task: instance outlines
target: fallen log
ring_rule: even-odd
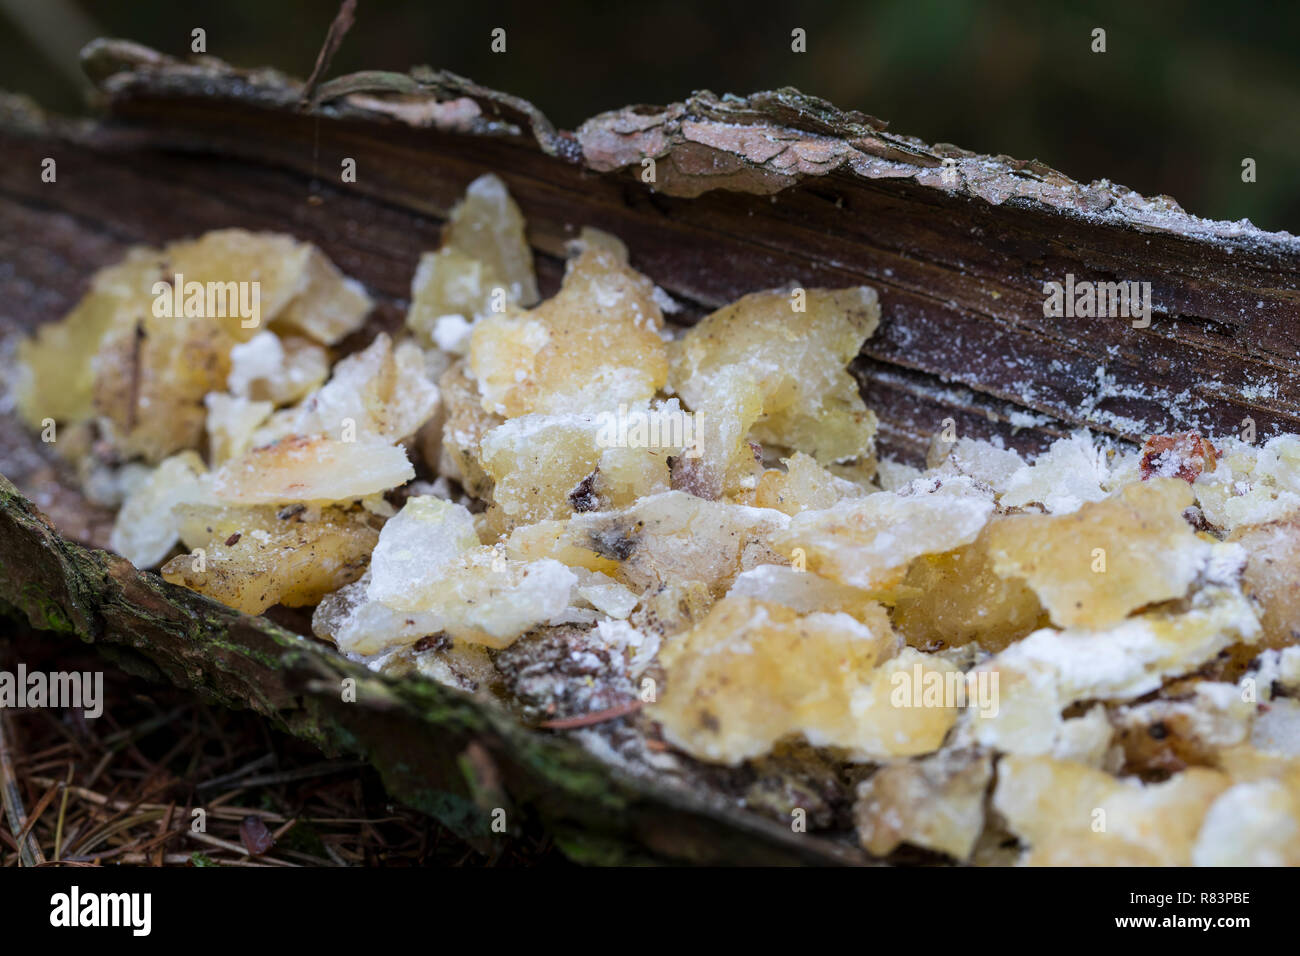
[[[700,93],[669,107],[633,107],[592,118],[575,131],[556,130],[532,105],[445,72],[361,73],[321,83],[304,105],[301,83],[270,70],[237,70],[210,58],[187,64],[120,41],[99,41],[85,51],[86,68],[100,91],[104,115],[91,123],[48,117],[18,97],[0,99],[0,330],[7,341],[67,312],[93,273],[135,243],[155,244],[229,225],[286,232],[319,245],[344,272],[363,281],[379,303],[371,329],[399,325],[417,256],[437,244],[440,223],[472,177],[490,170],[504,178],[528,220],[544,293],[557,287],[565,245],[584,224],[606,229],[627,241],[635,265],[683,303],[686,320],[751,291],[787,282],[811,286],[872,285],[880,289],[884,319],[855,365],[868,404],[880,415],[882,452],[914,462],[948,417],[959,432],[1032,450],[1080,425],[1129,441],[1165,431],[1230,432],[1250,418],[1261,437],[1300,428],[1300,239],[1196,218],[1165,197],[1146,199],[1108,182],[1080,185],[1041,164],[976,154],[891,133],[882,122],[785,89],[741,98]],[[701,795],[606,766],[564,737],[531,730],[455,691],[418,679],[389,682],[267,619],[243,616],[102,551],[109,515],[87,503],[34,436],[0,413],[0,604],[32,626],[98,643],[128,666],[233,706],[249,706],[332,752],[360,753],[382,770],[390,792],[475,839],[485,839],[494,799],[549,828],[574,857],[590,861],[861,862],[861,852],[786,828]],[[1045,283],[1150,282],[1152,315],[1146,328],[1127,319],[1045,316]],[[343,182],[338,171],[347,158],[356,162],[356,182]],[[356,702],[344,700],[345,680],[355,681]],[[58,172],[52,182],[40,175],[49,158]]]

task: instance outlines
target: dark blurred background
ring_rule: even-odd
[[[865,0],[841,3],[715,2],[418,2],[414,0],[359,0],[357,20],[330,73],[367,68],[403,70],[416,63],[444,67],[532,100],[557,123],[570,128],[593,113],[633,103],[668,103],[696,89],[743,93],[787,84],[891,121],[893,130],[976,150],[1041,160],[1083,181],[1105,177],[1148,194],[1169,194],[1198,215],[1300,232],[1300,3],[1246,4],[1220,0],[978,3],[958,0]],[[189,53],[192,28],[206,29],[208,53],[242,66],[269,65],[305,77],[337,8],[337,0],[0,0],[0,88],[27,92],[48,108],[68,113],[86,109],[75,51],[95,34],[128,37],[177,56]],[[495,26],[507,29],[507,53],[492,54],[489,35]],[[807,32],[807,53],[791,52],[791,31],[798,26]],[[1244,157],[1257,160],[1258,182],[1242,183]],[[1095,27],[1106,29],[1107,53],[1090,52]]]

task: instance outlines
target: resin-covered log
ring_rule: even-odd
[[[0,332],[6,342],[69,311],[95,271],[138,243],[155,244],[228,226],[281,231],[318,244],[345,273],[362,281],[379,302],[372,327],[397,327],[419,254],[438,244],[440,222],[471,179],[488,170],[503,177],[527,218],[544,293],[557,287],[565,244],[586,224],[610,231],[628,243],[634,265],[682,302],[687,320],[751,291],[782,285],[871,285],[880,290],[883,320],[854,367],[881,423],[881,452],[915,462],[946,417],[965,435],[998,435],[1027,450],[1081,425],[1131,441],[1166,431],[1236,432],[1249,417],[1261,437],[1300,427],[1300,239],[1194,218],[1166,198],[1147,199],[1108,183],[1079,184],[1039,164],[978,155],[889,133],[882,122],[788,90],[737,98],[701,93],[670,107],[632,107],[595,117],[573,132],[557,130],[530,104],[444,72],[362,73],[325,82],[304,103],[301,83],[270,70],[240,71],[208,58],[186,64],[131,44],[101,40],[86,50],[86,67],[101,93],[103,116],[90,123],[49,118],[19,97],[0,98]],[[861,853],[733,809],[694,792],[609,768],[561,736],[531,730],[455,691],[417,679],[390,683],[264,618],[242,616],[100,550],[111,515],[86,503],[41,443],[0,404],[0,497],[0,603],[38,628],[103,644],[125,663],[232,705],[250,706],[331,751],[359,752],[379,766],[394,796],[423,808],[470,836],[484,836],[493,799],[541,822],[580,860],[862,861]],[[1047,317],[1045,282],[1149,282],[1153,314],[1146,328],[1125,318]],[[359,683],[356,703],[344,702],[340,684],[349,676]],[[356,182],[340,180],[345,159],[355,160]]]

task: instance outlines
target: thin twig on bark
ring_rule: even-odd
[[[331,24],[313,69],[303,88],[300,105],[306,106],[311,103],[314,94],[344,38],[354,21],[356,0],[343,0],[338,12]]]

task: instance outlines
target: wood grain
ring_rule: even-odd
[[[1146,199],[1107,183],[1084,186],[1038,164],[973,154],[892,134],[881,121],[785,90],[741,99],[702,94],[665,108],[638,107],[597,116],[573,133],[557,130],[528,103],[443,72],[361,73],[323,83],[301,109],[302,85],[273,71],[239,71],[211,59],[185,64],[131,44],[108,40],[88,47],[85,66],[102,91],[104,118],[87,124],[46,117],[20,99],[0,97],[0,332],[5,341],[65,313],[85,290],[90,274],[137,243],[159,243],[225,226],[284,231],[317,244],[379,301],[373,328],[398,324],[418,255],[437,245],[441,223],[469,180],[485,171],[503,176],[528,219],[544,292],[557,288],[565,244],[585,224],[607,229],[627,241],[636,265],[682,302],[688,320],[750,291],[782,285],[876,285],[885,318],[853,367],[880,418],[882,451],[915,461],[945,417],[955,418],[960,434],[997,436],[1028,450],[1083,424],[1125,441],[1176,428],[1228,433],[1250,415],[1261,436],[1300,428],[1300,240],[1238,224],[1198,221],[1164,198]],[[107,514],[90,509],[40,444],[0,407],[0,468],[18,487],[0,479],[0,606],[34,626],[117,648],[132,664],[232,705],[249,705],[328,749],[361,753],[380,767],[393,794],[461,828],[474,816],[460,758],[473,746],[496,762],[511,797],[583,859],[854,863],[862,854],[660,784],[604,768],[575,743],[526,731],[462,694],[421,680],[385,682],[264,618],[248,618],[73,540],[100,542]],[[1077,279],[1149,281],[1158,310],[1149,329],[1133,329],[1122,319],[1048,319],[1043,316],[1043,282]],[[348,676],[367,681],[363,704],[340,705],[337,682]],[[357,163],[357,183],[338,182],[345,156]],[[57,159],[57,183],[41,182],[41,162]],[[645,159],[655,160],[656,183],[640,181]]]

